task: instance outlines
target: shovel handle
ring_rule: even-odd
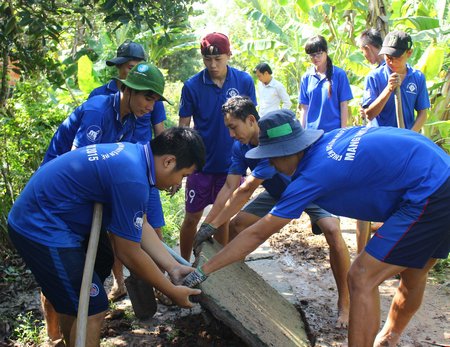
[[[403,113],[402,104],[402,100],[400,87],[398,87],[395,89],[395,93],[394,97],[395,101],[395,106],[397,121],[398,128],[405,128]]]
[[[81,287],[79,301],[76,328],[76,336],[75,347],[83,347],[86,345],[87,327],[88,312],[89,304],[90,292],[95,261],[97,251],[102,219],[102,204],[95,202],[94,206],[92,223],[88,247],[85,262]]]

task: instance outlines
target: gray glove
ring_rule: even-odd
[[[202,223],[201,226],[195,236],[193,244],[194,254],[197,255],[197,249],[204,241],[209,240],[207,241],[213,242],[212,241],[211,237],[219,230],[211,225],[206,223]]]
[[[206,274],[204,274],[200,267],[197,267],[196,269],[184,278],[182,285],[192,288],[205,281],[208,277]]]

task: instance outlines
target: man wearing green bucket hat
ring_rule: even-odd
[[[149,63],[142,62],[136,65],[128,74],[127,79],[117,79],[121,84],[121,89],[114,94],[106,95],[97,95],[90,98],[72,112],[61,124],[55,133],[45,155],[42,165],[63,154],[77,148],[100,143],[110,143],[121,142],[144,143],[149,141],[147,134],[136,127],[136,121],[153,110],[156,101],[160,100],[167,101],[163,96],[165,82],[162,74],[157,67]],[[100,238],[96,262],[96,271],[105,279],[109,276],[114,257],[106,231],[102,231]],[[50,339],[55,340],[59,337],[59,327],[55,318],[56,314],[51,303],[42,296],[42,305],[46,319],[47,330]],[[153,200],[151,204],[153,209],[156,200]]]
[[[58,156],[75,148],[98,143],[131,142],[141,142],[140,138],[135,135],[135,127],[136,119],[152,111],[156,100],[168,101],[163,95],[165,82],[162,74],[157,67],[149,63],[139,63],[129,73],[126,79],[118,79],[122,84],[121,90],[112,95],[100,95],[90,98],[77,108],[62,122],[53,137],[45,155],[43,164]]]

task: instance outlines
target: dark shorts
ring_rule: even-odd
[[[49,247],[35,242],[23,236],[8,226],[9,234],[11,240],[29,268],[40,286],[44,295],[52,304],[58,313],[76,316],[78,310],[79,294],[82,280],[86,251],[86,247],[72,248],[63,248]],[[88,315],[92,315],[108,310],[108,302],[107,295],[103,286],[104,279],[110,274],[113,261],[113,257],[109,257],[104,253],[109,253],[111,249],[107,233],[103,231],[101,234],[94,271],[90,295]],[[104,249],[108,243],[109,250]],[[104,268],[109,264],[109,269]]]
[[[248,213],[255,215],[261,218],[268,214],[276,204],[278,200],[271,196],[267,191],[264,191],[261,193],[245,205],[242,211]],[[304,210],[309,216],[312,224],[323,218],[328,217],[339,218],[334,215],[323,209],[316,204],[310,203]]]
[[[154,228],[162,228],[165,224],[164,216],[160,196],[160,192],[157,188],[151,187],[150,192],[148,203],[149,208],[147,208],[147,219],[150,225]]]
[[[213,204],[219,192],[225,183],[228,174],[208,174],[200,172],[195,172],[187,177],[185,193],[185,208],[187,212],[192,213],[199,212],[209,205]]]
[[[394,212],[392,216],[386,220],[382,227],[378,230],[369,242],[365,250],[371,255],[380,261],[395,265],[411,268],[423,268],[430,258],[447,258],[450,251],[450,177],[443,185],[424,202],[420,204],[405,203],[401,208]]]

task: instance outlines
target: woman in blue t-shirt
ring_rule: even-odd
[[[347,126],[348,112],[348,103],[353,97],[345,71],[333,65],[332,61],[328,54],[328,48],[327,43],[324,37],[318,35],[310,38],[305,45],[305,51],[308,55],[313,65],[302,77],[300,86],[299,105],[300,120],[304,128],[317,129],[321,129],[327,132],[339,128]]]

